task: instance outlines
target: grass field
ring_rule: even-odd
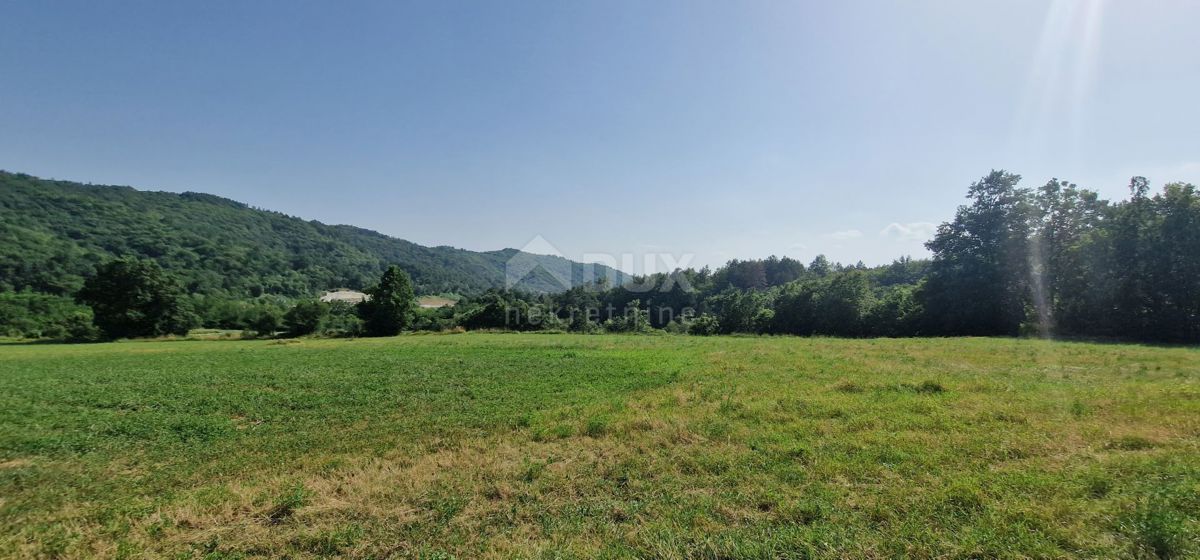
[[[578,558],[1033,557],[1187,557],[1200,552],[1200,353],[1193,349],[995,339],[853,340],[780,338],[465,334],[351,340],[146,342],[87,345],[0,345],[0,556],[9,557]]]

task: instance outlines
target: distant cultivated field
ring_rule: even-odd
[[[779,338],[468,334],[351,340],[146,342],[88,345],[0,345],[0,557],[268,557],[798,558],[809,557],[1186,557],[1197,553],[1200,512],[1200,355],[1193,349],[995,339],[855,340]]]
[[[455,305],[456,301],[442,296],[422,296],[418,298],[418,305],[423,308],[437,308],[451,306]]]

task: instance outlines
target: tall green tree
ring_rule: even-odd
[[[876,299],[867,312],[865,320],[865,329],[869,334],[890,337],[912,336],[919,333],[917,322],[920,316],[921,310],[914,295],[915,287],[911,285],[894,285],[884,289],[881,295]]]
[[[155,336],[170,334],[185,334],[199,322],[176,280],[161,269],[155,262],[128,257],[97,266],[95,275],[87,279],[77,294],[77,300],[93,309],[93,323],[109,338],[121,338]]]
[[[805,273],[805,266],[800,262],[787,256],[780,258],[773,255],[764,260],[767,285],[772,286],[781,286],[798,279]]]
[[[1029,300],[1028,218],[1029,192],[1017,187],[1020,175],[994,170],[970,187],[968,194],[971,204],[960,206],[953,221],[941,224],[934,239],[925,244],[934,254],[928,281],[922,293],[928,300],[924,302],[928,317],[931,333],[977,335],[1016,335],[1024,321]]]
[[[807,336],[815,333],[817,326],[819,295],[828,281],[819,278],[814,280],[793,282],[784,286],[778,295],[774,303],[775,313],[772,320],[771,332]]]
[[[1155,221],[1154,202],[1149,196],[1149,183],[1145,177],[1132,177],[1129,187],[1132,198],[1114,209],[1109,230],[1111,255],[1109,264],[1114,288],[1111,317],[1114,326],[1119,325],[1122,332],[1137,338],[1145,337],[1150,329],[1150,321],[1154,304],[1154,295],[1151,285],[1151,255]]]
[[[852,269],[832,276],[828,283],[823,283],[817,299],[816,329],[818,333],[842,336],[860,336],[866,333],[865,318],[873,302],[868,276],[862,270]]]
[[[771,302],[764,293],[756,291],[741,291],[731,288],[710,298],[710,303],[717,312],[717,317],[722,333],[742,332],[757,333],[768,327],[773,320],[773,315],[769,317],[764,315],[761,311],[770,309]]]
[[[818,277],[824,277],[830,274],[833,270],[833,268],[827,257],[823,254],[818,254],[808,266],[808,271]]]
[[[358,309],[363,322],[364,332],[369,336],[394,336],[410,325],[415,301],[411,280],[406,272],[393,265],[384,272],[379,283],[365,291],[369,298],[359,304]]]
[[[1102,220],[1107,205],[1094,192],[1080,188],[1069,182],[1052,179],[1034,194],[1032,229],[1030,233],[1029,253],[1032,297],[1041,323],[1050,330],[1043,334],[1081,334],[1096,325],[1104,308],[1096,299],[1100,294],[1095,288],[1099,274],[1090,268],[1089,252],[1096,249],[1089,245]]]
[[[1155,231],[1148,240],[1151,246],[1148,258],[1150,277],[1152,325],[1147,334],[1150,339],[1176,341],[1200,341],[1200,195],[1192,184],[1174,183],[1165,186],[1162,193],[1154,197],[1154,208],[1156,212]]]

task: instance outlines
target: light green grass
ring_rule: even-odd
[[[1200,552],[1200,353],[1192,349],[994,339],[873,340],[468,334],[364,340],[134,342],[96,345],[0,345],[0,557],[346,557],[717,558],[894,557],[1186,557]]]

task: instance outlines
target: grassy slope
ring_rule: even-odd
[[[372,340],[309,340],[288,344],[259,341],[0,346],[0,556],[149,554],[191,557],[291,556],[404,557],[695,557],[914,556],[1106,557],[1196,552],[1200,501],[1200,355],[1195,350],[990,339],[866,340],[467,334]]]

